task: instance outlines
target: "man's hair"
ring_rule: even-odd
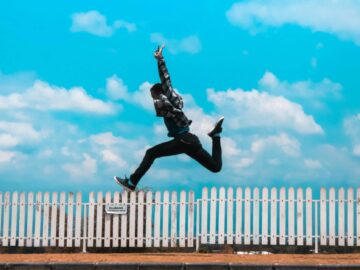
[[[161,94],[162,90],[162,85],[159,83],[155,83],[151,88],[150,90],[152,94],[153,92],[157,97],[157,95]]]

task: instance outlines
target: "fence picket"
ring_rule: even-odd
[[[185,238],[186,220],[186,193],[185,191],[181,191],[180,194],[180,208],[179,227],[179,246],[181,247],[185,247]]]
[[[155,207],[154,226],[154,247],[160,247],[160,220],[161,202],[161,195],[159,191],[158,190],[155,194]]]
[[[330,188],[329,195],[329,245],[334,247],[336,238],[335,237],[335,227],[336,223],[335,218],[335,190],[334,188]]]
[[[43,224],[42,241],[42,245],[43,247],[47,247],[49,243],[49,218],[50,200],[50,196],[49,192],[45,192],[44,194],[43,217]]]
[[[121,215],[121,239],[120,246],[123,247],[127,247],[127,215]],[[121,194],[121,202],[127,206],[128,202],[128,193],[125,189]]]
[[[0,238],[2,235],[3,229],[2,216],[3,202],[2,198],[3,198],[2,192],[0,192]]]
[[[152,192],[150,191],[149,190],[146,194],[146,247],[151,247],[152,245]]]
[[[6,192],[4,198],[4,213],[3,232],[2,245],[4,246],[8,246],[9,244],[9,234],[10,216],[9,218],[10,212],[10,203],[11,205],[10,198],[10,193],[8,192]]]
[[[118,247],[119,245],[119,227],[120,215],[112,215],[112,247]],[[117,205],[120,201],[120,194],[117,190],[116,192],[114,192],[113,202]],[[141,216],[141,221],[143,218],[143,216]],[[140,220],[140,217],[139,218]],[[141,236],[142,238],[142,235]]]
[[[325,188],[321,188],[320,193],[320,245],[327,245],[327,197],[326,190]]]
[[[281,245],[285,245],[286,241],[285,233],[286,225],[286,191],[284,187],[283,186],[280,190],[280,210],[279,208],[280,216],[279,225],[280,229],[280,233],[279,244]]]
[[[163,195],[163,225],[162,230],[163,228],[162,239],[162,247],[168,247],[169,243],[169,202],[169,192],[167,191],[165,191]]]
[[[171,195],[171,247],[176,247],[177,245],[177,194],[174,190]]]
[[[349,246],[353,246],[354,244],[354,196],[353,189],[351,188],[348,189],[347,198],[347,241],[347,245]]]
[[[74,203],[74,193],[72,192],[71,191],[68,195],[67,215],[67,228],[66,235],[67,239],[66,244],[67,247],[72,247],[73,245],[73,233],[74,235],[73,227],[73,223],[74,217],[73,213]]]
[[[295,226],[294,219],[295,221],[294,210],[294,201],[295,199],[294,188],[290,187],[288,191],[288,236],[288,244],[290,245],[294,245],[295,243]]]
[[[75,230],[75,247],[80,247],[81,243],[81,234],[82,208],[82,196],[81,192],[78,192],[76,195],[76,205]]]
[[[201,243],[206,244],[208,243],[208,229],[207,231],[208,223],[208,189],[204,187],[202,190],[201,210],[202,215],[201,220]]]
[[[357,237],[356,245],[359,246],[360,246],[360,188],[357,188],[356,201],[356,220],[357,228],[356,230],[357,234],[356,239]]]
[[[42,206],[42,196],[41,192],[37,192],[36,196],[36,200],[35,217],[35,234],[34,247],[40,247],[40,238],[41,224]]]
[[[20,199],[19,218],[19,236],[18,245],[21,247],[23,247],[25,243],[25,221],[26,215],[25,217],[26,200],[26,196],[25,192],[21,192],[20,195]],[[1,200],[1,192],[0,195],[0,205],[2,201]],[[1,216],[1,205],[0,207],[0,218]],[[0,226],[0,233],[1,231],[1,224]],[[0,219],[0,224],[1,222],[1,217]]]
[[[103,226],[102,222],[103,218],[103,196],[102,192],[98,192],[97,194],[96,209],[96,247],[101,247],[102,245],[102,230]]]
[[[344,188],[340,188],[338,192],[338,245],[340,246],[344,246],[345,244],[345,234],[344,230],[345,214],[344,210],[345,200],[345,193]]]
[[[137,225],[138,223],[137,230],[137,247],[143,247],[144,243],[144,193],[143,191],[139,191],[137,195],[138,197],[138,216]]]
[[[214,244],[216,243],[215,238],[216,240],[216,218],[217,210],[216,212],[217,200],[217,191],[215,187],[214,186],[211,190],[211,194],[210,211],[210,238],[209,242],[210,244]]]
[[[59,239],[58,244],[60,247],[64,247],[65,231],[65,216],[66,198],[66,194],[65,192],[61,192],[60,195],[60,206],[59,225]]]
[[[244,223],[244,243],[245,245],[249,245],[250,244],[251,236],[251,230],[250,226],[251,222],[251,207],[250,209],[251,201],[251,192],[250,188],[246,188],[245,191],[245,204]]]
[[[304,219],[303,221],[304,216],[303,207],[303,190],[300,188],[298,188],[297,191],[297,243],[298,247],[300,245],[301,247],[304,243],[303,238],[304,233],[303,230]]]
[[[227,192],[227,244],[233,244],[233,189],[230,187]]]
[[[93,247],[94,243],[94,227],[95,209],[95,194],[94,192],[90,192],[89,195],[89,205],[88,210],[89,208],[88,220],[87,225],[88,223],[88,242],[87,246],[92,247]]]
[[[111,220],[111,214],[109,214],[105,213],[104,220],[105,220],[104,229],[104,247],[110,247],[110,238]],[[110,192],[106,192],[105,197],[105,201],[106,205],[110,204],[111,202],[111,194]]]
[[[257,188],[255,188],[253,194],[253,243],[254,245],[258,245],[259,243],[259,189]]]
[[[27,226],[26,243],[26,247],[31,247],[33,242],[33,204],[34,196],[33,192],[29,192],[31,193],[28,193],[28,198],[27,217]]]
[[[268,204],[268,190],[267,188],[263,188],[262,191],[262,242],[261,240],[262,245],[268,245]]]
[[[135,247],[135,238],[136,240],[135,233],[135,226],[136,208],[136,194],[135,192],[131,192],[130,195],[130,204],[129,223],[129,247]]]
[[[276,188],[272,188],[271,191],[271,239],[270,241],[271,245],[276,245],[277,243],[277,203],[277,192]]]
[[[5,192],[4,201],[4,220],[2,244],[5,248],[6,247],[9,245],[9,232],[10,214],[10,192]]]
[[[312,192],[311,188],[307,188],[306,191],[306,245],[311,246],[312,244],[312,218]]]
[[[17,218],[18,202],[18,192],[13,192],[12,197],[11,206],[12,204],[11,215],[11,231],[10,246],[14,246],[16,245],[17,229],[17,224],[18,216]]]
[[[57,215],[58,205],[57,207],[58,196],[57,192],[53,192],[52,194],[51,213],[51,231],[50,246],[56,246],[57,238],[56,240],[57,234]]]
[[[188,195],[188,224],[187,243],[187,247],[193,247],[194,245],[194,209],[195,195],[193,191],[190,191]]]
[[[225,188],[221,187],[219,193],[219,206],[218,225],[218,237],[217,242],[220,244],[224,244],[224,236],[225,218]]]

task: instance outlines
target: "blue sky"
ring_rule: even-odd
[[[2,190],[63,191],[117,190],[111,177],[131,173],[141,160],[146,149],[168,139],[161,119],[155,116],[148,90],[158,79],[153,52],[157,45],[163,43],[167,46],[164,53],[174,86],[184,97],[186,114],[193,120],[192,131],[199,136],[205,148],[211,150],[210,140],[206,134],[219,116],[225,115],[223,139],[223,171],[214,175],[184,155],[158,160],[139,184],[158,190],[200,189],[204,186],[285,186],[304,187],[357,186],[360,176],[360,78],[357,73],[360,68],[360,3],[354,0],[286,1],[275,0],[257,1],[180,1],[176,2],[160,1],[83,1],[59,2],[14,0],[0,2],[0,181]]]

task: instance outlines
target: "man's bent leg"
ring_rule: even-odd
[[[212,157],[205,149],[201,148],[196,151],[186,151],[187,156],[188,155],[198,162],[202,165],[209,170],[213,172],[218,172],[221,170],[222,166],[222,155],[220,137],[214,137],[212,144]]]
[[[135,171],[130,177],[131,182],[136,186],[140,180],[149,169],[156,158],[167,156],[176,155],[184,152],[182,145],[177,141],[176,140],[172,140],[167,142],[159,144],[147,150],[143,159],[139,166]]]

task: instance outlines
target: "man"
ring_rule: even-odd
[[[219,119],[212,130],[208,134],[212,140],[212,155],[209,154],[202,146],[197,136],[191,133],[189,127],[192,121],[188,119],[182,110],[183,106],[183,100],[181,96],[173,90],[170,78],[162,53],[164,46],[161,46],[155,51],[154,56],[157,61],[159,74],[161,82],[154,84],[150,90],[151,95],[153,99],[155,109],[157,117],[163,117],[165,125],[168,130],[168,136],[174,139],[157,145],[147,150],[145,155],[140,165],[131,176],[122,178],[115,176],[114,178],[116,182],[128,191],[134,191],[140,180],[150,167],[156,158],[181,154],[185,153],[209,170],[213,172],[220,172],[222,164],[220,137],[224,116]]]

